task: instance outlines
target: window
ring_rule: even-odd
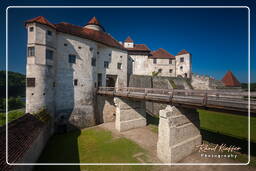
[[[35,56],[35,47],[28,47],[28,56]]]
[[[161,73],[162,71],[162,69],[158,69],[158,72]]]
[[[172,73],[174,71],[171,69],[170,68],[169,73]]]
[[[68,44],[66,43],[64,43],[64,46],[68,46]]]
[[[76,55],[71,55],[70,53],[69,58],[69,63],[76,63]]]
[[[113,54],[109,53],[109,57],[110,56]]]
[[[51,36],[52,34],[52,32],[48,30],[47,33],[47,35]]]
[[[169,59],[169,64],[172,64],[172,59]]]
[[[88,49],[91,51],[93,51],[93,48],[91,47]]]
[[[180,58],[180,62],[184,62],[184,58],[182,58],[184,57]]]
[[[46,49],[46,59],[53,60],[53,51],[48,49]]]
[[[154,65],[155,64],[157,63],[157,59],[155,57],[153,60]]]
[[[35,87],[35,78],[27,78],[27,87]]]
[[[104,61],[104,68],[109,68],[109,62],[108,61]]]
[[[122,58],[122,56],[119,57]]]
[[[180,66],[180,70],[183,71],[183,66]]]
[[[122,63],[117,63],[117,69],[122,69]]]
[[[34,27],[29,27],[30,32],[33,32],[34,31]]]
[[[83,47],[79,46],[78,49],[81,49]]]
[[[74,79],[74,86],[77,86],[78,84],[78,79]]]
[[[187,78],[187,73],[185,73],[185,78]]]
[[[96,58],[92,58],[91,63],[92,66],[96,66]]]
[[[96,53],[99,54],[99,51]]]
[[[98,73],[98,87],[102,86],[102,74],[100,73]]]

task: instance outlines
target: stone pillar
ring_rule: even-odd
[[[157,152],[158,158],[162,161],[166,163],[174,163],[179,161],[194,152],[196,146],[200,144],[202,140],[199,128],[200,125],[199,120],[199,116],[198,112],[194,109],[177,108],[173,106],[168,106],[164,110],[160,110],[159,117],[160,117],[159,124],[158,137],[157,148]]]
[[[121,131],[125,131],[130,129],[142,127],[146,126],[146,119],[145,102],[129,100],[130,99],[118,98],[116,97],[115,96],[114,101],[116,108],[116,118],[115,125],[117,130],[121,132]]]

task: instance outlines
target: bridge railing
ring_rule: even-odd
[[[127,87],[118,88],[114,87],[99,87],[98,94],[115,96],[131,98],[157,102],[166,103],[187,105],[194,106],[203,107],[207,107],[223,109],[223,108],[228,109],[244,111],[248,110],[249,103],[248,96],[248,92],[242,91],[218,90],[185,90],[169,89],[149,88]],[[250,101],[251,111],[256,112],[256,92],[250,92]]]

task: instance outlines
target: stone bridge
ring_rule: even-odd
[[[251,98],[248,99],[248,92],[233,92],[210,90],[205,91],[199,90],[175,90],[167,89],[145,88],[126,87],[124,88],[104,87],[100,87],[97,92],[98,95],[103,96],[109,96],[114,99],[115,113],[116,117],[115,122],[116,129],[120,131],[125,131],[130,129],[142,127],[146,126],[146,109],[145,102],[150,101],[168,104],[167,107],[159,111],[159,122],[157,150],[158,158],[164,162],[169,163],[173,163],[179,161],[193,152],[194,152],[196,146],[201,144],[202,140],[200,129],[199,115],[196,109],[199,108],[203,108],[209,110],[215,110],[247,115],[249,110],[253,116],[256,112],[256,106],[255,93],[251,93]]]

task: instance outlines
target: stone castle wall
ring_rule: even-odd
[[[35,78],[35,86],[29,87],[26,88],[26,111],[30,113],[34,113],[43,108],[50,110],[55,119],[56,123],[65,121],[80,128],[88,127],[94,125],[96,120],[95,115],[95,106],[96,102],[95,93],[98,86],[99,75],[101,74],[101,86],[106,86],[106,75],[113,75],[117,78],[116,82],[116,86],[121,87],[127,86],[127,52],[116,48],[109,47],[99,43],[68,34],[60,33],[57,34],[52,28],[39,24],[28,24],[28,47],[35,47],[35,56],[27,57],[27,77]],[[53,50],[53,59],[46,59],[46,49]],[[75,63],[69,63],[69,55],[76,55],[76,59]],[[104,67],[104,62],[109,62],[108,67]],[[94,58],[96,61],[95,66],[91,63]],[[46,31],[51,31],[53,35],[48,35]],[[34,27],[34,31],[30,31],[29,27]],[[121,68],[118,68],[118,63],[121,63]],[[73,85],[76,79],[77,85]]]

